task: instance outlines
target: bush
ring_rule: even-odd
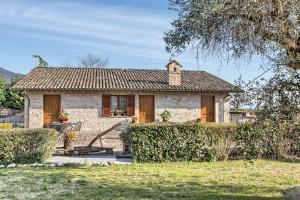
[[[57,132],[52,129],[13,129],[9,130],[4,130],[0,131],[0,164],[15,163],[28,163],[41,162],[45,160],[50,157],[55,150],[57,136]]]
[[[122,134],[122,137],[125,143],[131,147],[133,157],[136,162],[152,162],[175,161],[202,161],[223,160],[228,158],[230,151],[230,147],[234,139],[236,127],[231,125],[229,126],[216,125],[182,124],[151,124],[147,125],[131,125],[129,128],[127,133]]]
[[[208,161],[234,159],[244,159],[267,158],[274,159],[300,156],[300,125],[285,122],[278,124],[266,122],[260,123],[250,123],[238,125],[224,124],[151,124],[145,125],[135,124],[130,126],[127,132],[122,134],[122,138],[125,144],[130,147],[134,160],[138,162],[153,162],[176,161]]]
[[[162,119],[163,122],[166,123],[170,120],[171,116],[171,115],[170,111],[164,110],[160,115]]]
[[[13,127],[14,126],[10,123],[0,123],[0,129],[12,129]]]
[[[264,158],[275,159],[292,157],[296,156],[300,156],[300,125],[287,122],[275,123],[271,121],[263,121],[265,122],[243,124],[239,126],[237,133],[238,133],[237,142],[242,151],[243,156],[248,159],[259,158]]]

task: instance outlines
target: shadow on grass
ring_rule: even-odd
[[[294,159],[290,158],[291,159],[288,158],[286,159],[282,159],[276,160],[280,162],[290,163],[294,163],[299,164],[300,162],[300,158],[292,158]]]
[[[89,177],[89,180],[83,175],[72,176],[62,172],[58,173],[54,171],[45,171],[41,170],[39,171],[22,171],[10,173],[11,172],[6,172],[10,178],[12,181],[16,177],[18,178],[17,185],[22,185],[22,189],[16,186],[16,182],[4,181],[6,188],[12,191],[4,191],[2,198],[9,199],[18,199],[20,195],[26,199],[105,199],[189,199],[194,199],[217,200],[224,199],[241,200],[239,199],[248,200],[272,200],[281,199],[283,198],[265,197],[255,194],[258,193],[262,193],[266,194],[271,193],[281,193],[280,189],[269,187],[246,186],[228,185],[217,184],[217,183],[207,185],[194,182],[168,183],[163,180],[142,181],[139,183],[128,180],[127,184],[120,182],[116,179],[110,181]],[[2,181],[0,176],[0,182]]]

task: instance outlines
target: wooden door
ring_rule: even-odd
[[[215,122],[215,97],[213,96],[201,96],[201,122]]]
[[[49,124],[53,122],[58,121],[58,117],[60,110],[61,96],[59,95],[44,95],[43,98],[43,102],[44,120],[44,127],[48,127]]]
[[[149,123],[154,122],[154,96],[150,95],[142,95],[140,96],[139,97],[139,123]]]

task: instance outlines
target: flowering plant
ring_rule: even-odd
[[[64,112],[66,111],[62,108],[59,113],[59,119],[63,119],[67,120],[69,118],[70,114],[66,112]]]
[[[117,110],[113,110],[112,112],[114,116],[118,116],[125,115],[126,114],[126,110],[121,110],[115,109]]]
[[[69,143],[76,142],[78,138],[78,133],[74,131],[69,131],[65,133],[65,137],[64,140]]]

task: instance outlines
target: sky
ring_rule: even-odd
[[[176,13],[168,8],[168,0],[49,0],[45,1],[37,0],[0,0],[0,67],[16,72],[26,74],[37,65],[37,60],[32,57],[33,54],[41,55],[51,66],[78,65],[79,57],[83,57],[90,53],[108,59],[108,67],[133,68],[147,68],[164,69],[170,58],[170,54],[165,51],[165,44],[163,39],[164,33],[172,28],[170,24],[176,17]],[[264,64],[260,58],[254,57],[249,64],[242,59],[235,62],[227,63],[212,56],[208,57],[201,55],[197,61],[195,52],[188,50],[183,54],[174,58],[187,70],[204,70],[228,81],[232,82],[241,75],[244,80],[250,80],[261,74],[262,70],[260,66]]]

